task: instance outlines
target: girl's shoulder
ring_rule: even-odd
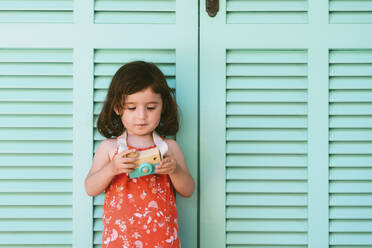
[[[174,152],[178,152],[182,150],[181,149],[176,141],[172,139],[164,138],[163,138],[165,142],[166,142],[168,146],[168,150],[169,150],[174,153]]]
[[[97,152],[102,153],[106,153],[109,157],[111,160],[114,155],[116,151],[117,147],[117,139],[115,138],[109,138],[102,141],[97,149],[96,154]]]

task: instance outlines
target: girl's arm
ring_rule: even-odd
[[[185,159],[181,149],[175,140],[167,139],[166,141],[168,145],[168,154],[165,155],[161,165],[159,166],[163,167],[158,170],[161,172],[167,169],[165,167],[172,168],[172,164],[174,164],[174,169],[171,169],[171,173],[169,173],[169,176],[175,189],[181,196],[185,197],[189,197],[193,194],[194,190],[194,181],[186,165]]]
[[[123,173],[131,172],[136,166],[134,161],[138,158],[127,158],[124,156],[128,153],[134,152],[132,150],[121,152],[123,153],[117,154],[111,161],[111,157],[116,147],[116,141],[111,139],[107,139],[100,144],[96,151],[93,161],[92,166],[85,180],[85,187],[86,191],[89,196],[96,196],[102,193],[109,185],[115,175]]]

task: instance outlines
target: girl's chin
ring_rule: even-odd
[[[128,130],[128,133],[132,135],[142,136],[151,135],[152,133],[152,131],[146,130]]]

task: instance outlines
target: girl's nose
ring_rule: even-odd
[[[138,117],[142,119],[146,118],[147,114],[145,109],[143,108],[139,108],[138,115]]]

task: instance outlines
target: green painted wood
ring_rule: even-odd
[[[369,0],[365,1],[350,1],[330,0],[329,5],[329,17],[330,23],[354,23],[352,24],[361,23],[372,23],[372,1]]]
[[[95,23],[173,23],[173,25],[176,21],[176,0],[161,0],[149,1],[143,0],[137,1],[119,0],[121,1],[103,0],[95,0]]]
[[[371,231],[369,218],[371,207],[370,178],[371,148],[371,67],[370,46],[372,38],[367,30],[371,25],[355,25],[359,23],[368,23],[370,1],[249,1],[220,0],[220,9],[216,17],[212,18],[206,14],[204,1],[200,2],[201,32],[200,36],[201,100],[201,140],[212,139],[211,143],[201,143],[201,247],[304,247],[369,247]],[[329,23],[356,23],[353,25],[333,25]],[[226,119],[220,115],[225,109]],[[298,23],[293,26],[286,23]]]
[[[0,27],[2,34],[0,45],[0,170],[4,171],[1,181],[0,222],[1,247],[10,247],[4,239],[11,232],[24,234],[28,241],[13,243],[12,247],[67,247],[99,247],[102,224],[99,219],[102,214],[102,208],[93,209],[93,204],[102,204],[102,197],[95,202],[85,194],[83,183],[91,164],[94,148],[94,140],[102,140],[94,130],[94,114],[98,114],[99,108],[94,108],[94,101],[101,103],[114,71],[120,64],[136,59],[139,50],[141,59],[157,63],[166,74],[170,86],[177,89],[177,100],[182,112],[182,125],[177,140],[181,146],[194,179],[198,181],[198,12],[197,1],[96,1],[70,1],[3,1],[0,5]],[[198,237],[198,188],[191,199],[176,198],[179,211],[180,235],[183,247],[197,247]],[[54,237],[67,234],[62,243],[49,241],[47,237]],[[94,72],[94,60],[105,65]],[[50,204],[56,201],[55,205],[44,206],[34,205],[39,202]],[[94,51],[110,51],[104,57]],[[28,238],[33,231],[37,234],[33,240]],[[22,199],[29,201],[28,205],[22,205]],[[67,22],[72,24],[53,24],[56,22]],[[44,234],[44,242],[37,241]],[[6,202],[12,203],[17,206],[8,206]],[[100,74],[95,81],[94,73]],[[98,91],[95,99],[93,89]],[[15,224],[6,227],[13,220]],[[49,223],[50,230],[45,229]],[[170,57],[168,50],[173,51]]]
[[[372,181],[372,172],[371,161],[368,159],[371,155],[371,150],[367,148],[371,144],[372,138],[369,133],[372,128],[368,123],[368,115],[363,114],[359,116],[359,122],[353,123],[353,116],[345,115],[346,110],[343,114],[341,110],[330,115],[331,120],[339,116],[348,119],[349,123],[347,127],[339,126],[332,126],[330,129],[330,171],[329,180],[331,186],[329,195],[330,217],[330,241],[333,248],[339,245],[346,245],[350,247],[356,247],[360,245],[370,245],[372,242],[368,236],[371,232],[368,227],[368,224],[372,202],[371,201],[371,190],[368,186]],[[371,58],[371,50],[358,50],[351,49],[347,50],[329,50],[330,58],[329,65],[330,69],[343,65],[350,70],[350,79],[359,79],[364,66],[368,65]],[[349,86],[342,89],[330,88],[329,93],[329,104],[332,106],[342,103],[344,105],[357,105],[362,102],[366,107],[371,104],[370,96],[368,97],[369,90],[360,91],[358,85],[354,88],[350,81],[344,81]],[[340,73],[335,73],[329,77],[336,80],[344,76]],[[352,191],[345,189],[346,184],[355,186]],[[364,128],[359,127],[360,123],[364,123]],[[364,94],[368,94],[366,98]],[[349,160],[353,157],[353,161]]]
[[[56,0],[48,1],[36,0],[28,1],[22,0],[18,0],[12,1],[6,0],[0,2],[0,23],[9,23],[13,22],[24,23],[71,23],[73,19],[73,0]]]
[[[75,75],[74,108],[74,166],[74,175],[76,179],[74,182],[74,194],[73,243],[75,247],[85,246],[92,247],[92,236],[93,220],[92,211],[87,211],[92,208],[92,199],[86,193],[84,187],[84,180],[89,170],[89,166],[92,162],[93,153],[92,149],[93,145],[92,143],[93,135],[91,131],[93,128],[93,102],[86,99],[92,99],[93,95],[93,87],[92,83],[93,79],[93,49],[82,44],[75,48],[74,53],[75,58],[74,71]]]
[[[225,138],[225,129],[226,117],[224,111],[226,109],[225,94],[225,78],[226,66],[225,68],[226,55],[221,43],[221,39],[211,39],[216,36],[216,31],[209,28],[213,27],[213,23],[222,21],[220,14],[213,19],[206,18],[204,1],[200,1],[200,6],[200,79],[200,182],[200,247],[225,247],[226,242],[225,231],[225,205],[226,201],[224,192],[226,187],[225,178],[225,143],[223,142]]]
[[[2,189],[0,195],[0,206],[1,210],[0,221],[0,246],[42,244],[59,244],[70,247],[72,243],[72,180],[73,176],[72,169],[72,95],[72,49],[23,49],[1,48],[0,53],[2,68],[0,74],[2,84],[1,89],[1,99],[0,103],[2,123],[1,128],[0,154],[1,158],[0,167]],[[35,78],[40,79],[44,86],[48,85],[47,90],[33,85]],[[65,75],[58,82],[60,86],[54,87],[56,80],[61,74]],[[51,107],[59,108],[60,112],[52,112]],[[35,75],[33,80],[27,81],[30,74]],[[59,120],[63,121],[59,125],[55,122]],[[46,235],[53,239],[45,239]]]
[[[284,23],[307,23],[307,1],[305,0],[285,1],[287,0],[273,1],[255,1],[251,0],[249,1],[227,0],[226,3],[226,13],[227,23],[273,23],[277,22]]]

